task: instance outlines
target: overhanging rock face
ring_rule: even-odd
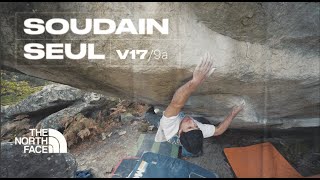
[[[209,51],[214,57],[214,64],[217,69],[190,98],[184,109],[188,113],[205,116],[213,122],[220,122],[235,105],[245,98],[247,106],[232,123],[231,127],[242,128],[264,127],[268,125],[279,128],[319,126],[320,92],[319,28],[319,3],[220,3],[1,3],[1,63],[5,68],[20,71],[27,74],[76,87],[82,89],[89,90],[108,95],[114,95],[143,101],[165,108],[170,101],[176,89],[190,78],[195,67],[204,53]],[[33,38],[24,34],[23,29],[23,18],[32,16],[47,19],[58,17],[67,19],[74,18],[80,19],[89,18],[108,18],[117,21],[126,18],[134,20],[141,18],[153,18],[160,21],[164,18],[169,18],[169,35],[164,35],[157,32],[151,35],[114,34],[98,35],[91,33],[81,36],[69,33],[60,36],[46,34]],[[28,60],[20,56],[23,45],[30,42],[51,42],[72,43],[74,47],[79,47],[79,43],[94,43],[97,51],[106,53],[105,60],[89,60],[85,58],[80,60],[74,60],[66,59],[62,61],[48,60]],[[167,59],[155,59],[155,55],[149,59],[120,59],[115,50],[125,51],[127,49],[147,49],[149,53],[158,49],[160,54],[167,52]]]

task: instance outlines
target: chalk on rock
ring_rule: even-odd
[[[241,106],[245,106],[246,103],[244,99],[243,99],[240,104]]]
[[[127,133],[125,132],[127,131],[122,131],[117,133],[121,136]]]
[[[157,114],[157,113],[161,110],[157,108],[153,110],[155,111],[154,112]]]
[[[105,140],[106,139],[106,135],[107,134],[103,133],[100,135],[102,136],[102,140]]]
[[[155,126],[153,125],[149,126],[148,127],[148,131],[152,131],[153,130]]]
[[[112,132],[108,134],[109,139],[110,138],[112,134]]]

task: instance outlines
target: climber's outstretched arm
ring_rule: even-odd
[[[240,111],[244,108],[245,104],[243,103],[239,106],[235,106],[226,118],[215,128],[215,132],[214,132],[213,136],[217,136],[223,134],[227,129],[231,123],[232,121]]]
[[[199,85],[208,77],[211,75],[215,68],[213,68],[212,58],[211,58],[208,53],[201,61],[197,66],[194,71],[192,80],[189,81],[178,89],[175,93],[170,104],[169,105],[166,109],[164,113],[165,116],[168,117],[174,116],[178,115],[178,114],[188,99],[192,92],[196,90]]]

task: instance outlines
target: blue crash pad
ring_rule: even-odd
[[[132,171],[139,160],[139,158],[137,157],[129,157],[121,160],[119,164],[117,165],[113,171],[112,176],[112,178],[124,178],[128,177],[128,176]]]
[[[145,152],[140,159],[133,170],[128,177],[131,178],[218,178],[218,175],[197,165],[191,163],[187,161],[151,152]]]

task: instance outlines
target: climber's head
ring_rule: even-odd
[[[195,155],[201,155],[203,151],[202,152],[203,138],[204,138],[202,132],[192,118],[188,116],[187,116],[181,121],[179,131],[180,141],[183,147],[189,152]]]

